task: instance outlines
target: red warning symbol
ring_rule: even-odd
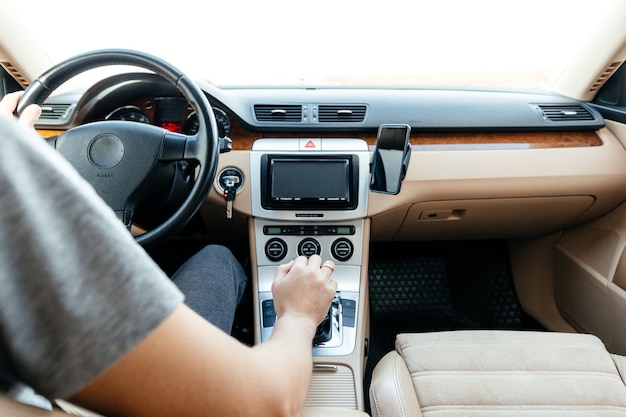
[[[316,148],[316,144],[311,140],[309,140],[305,145],[304,147],[307,148]]]

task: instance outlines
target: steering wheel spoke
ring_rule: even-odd
[[[193,143],[198,140],[196,136],[192,136],[166,131],[163,140],[163,145],[159,159],[161,162],[172,162],[191,159],[198,160],[199,156],[195,153],[190,151],[188,155],[187,150],[188,148],[193,147]]]
[[[185,151],[184,160],[201,160],[201,157],[204,151],[202,142],[197,133],[196,135],[188,137],[187,144]],[[219,146],[218,151],[219,153]]]

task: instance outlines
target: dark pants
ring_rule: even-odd
[[[242,297],[246,286],[247,279],[242,267],[227,248],[217,245],[209,245],[190,258],[172,277],[173,282],[177,285],[185,296],[185,304],[210,322],[230,335],[236,308]]]

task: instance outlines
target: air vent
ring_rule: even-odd
[[[595,94],[621,65],[622,65],[623,61],[618,61],[609,65],[598,77],[592,85],[587,91],[587,92],[591,94]]]
[[[319,122],[323,123],[326,122],[360,122],[364,121],[366,112],[366,106],[362,105],[319,105]]]
[[[8,61],[0,60],[0,65],[17,81],[20,85],[24,89],[29,86],[29,82],[26,77],[22,74],[20,70]]]
[[[283,122],[298,123],[302,121],[302,106],[298,105],[255,105],[254,110],[257,121],[262,122]]]
[[[571,105],[538,105],[537,107],[542,114],[544,119],[556,122],[585,121],[591,121],[595,120],[594,116],[585,108],[582,105],[575,104]]]
[[[49,121],[65,119],[71,106],[70,104],[44,104],[42,107],[42,113],[39,120],[42,121]]]

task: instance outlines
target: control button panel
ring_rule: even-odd
[[[299,222],[276,221],[264,219],[254,219],[256,260],[258,266],[275,266],[286,260],[291,260],[301,256],[309,257],[315,253],[325,260],[333,260],[337,265],[361,267],[363,247],[363,219],[352,220],[333,223],[325,222],[308,224]]]
[[[273,299],[267,299],[262,302],[262,323],[263,327],[270,327],[274,326],[276,319],[276,314],[274,308],[274,303]]]
[[[350,225],[277,225],[275,226],[264,226],[263,231],[264,235],[307,236],[321,236],[344,235],[355,235],[355,227]]]
[[[282,260],[287,256],[288,248],[286,242],[279,238],[273,238],[268,241],[265,246],[265,253],[268,259],[274,262],[277,262]]]
[[[342,299],[341,300],[343,320],[343,325],[349,327],[355,327],[356,313],[356,301],[349,299]]]
[[[316,240],[312,238],[306,238],[301,241],[298,246],[298,254],[304,256],[309,257],[313,255],[320,255],[321,251],[321,247],[320,243]]]

